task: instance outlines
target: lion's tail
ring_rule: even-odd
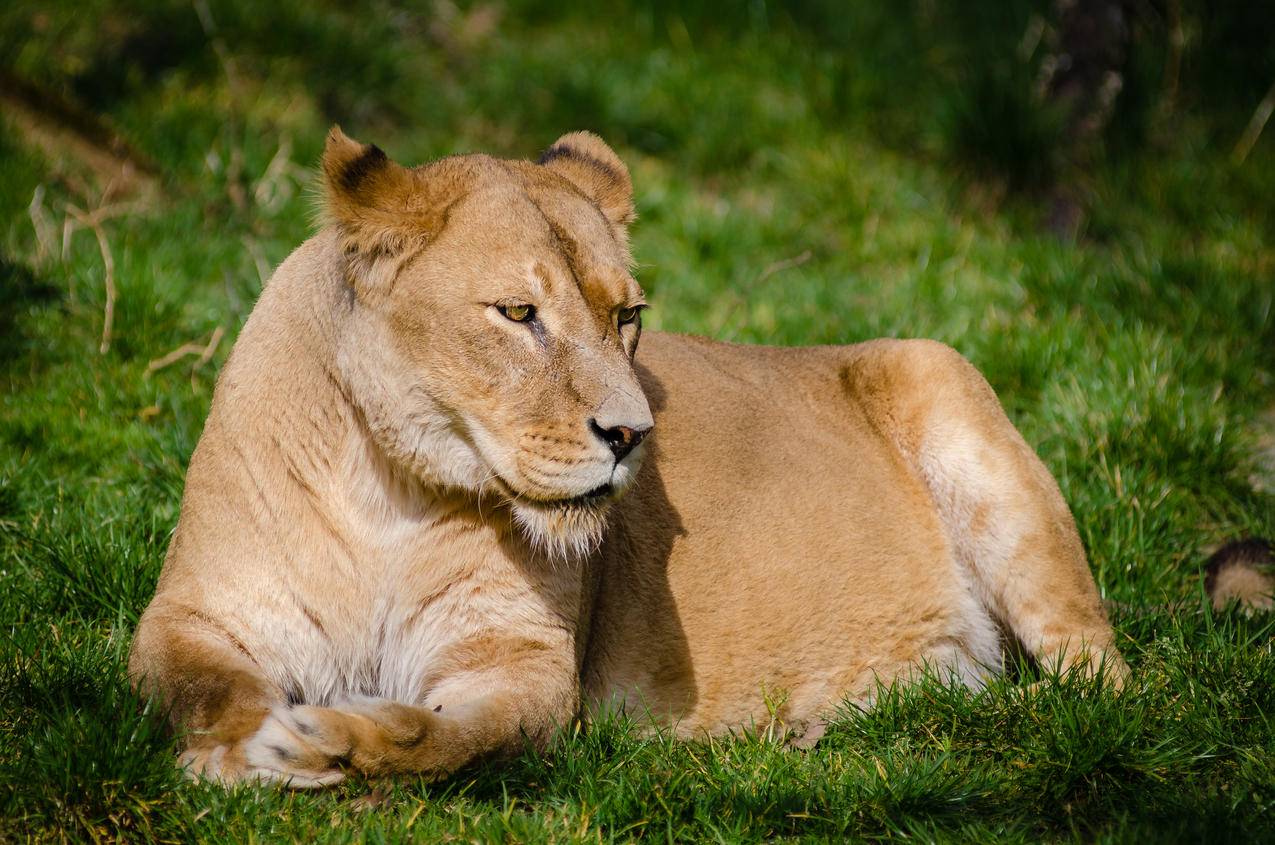
[[[1205,589],[1214,608],[1219,610],[1234,602],[1247,613],[1275,610],[1275,548],[1270,541],[1259,538],[1250,538],[1229,543],[1218,550],[1208,559],[1205,571]]]

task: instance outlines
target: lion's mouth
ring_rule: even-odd
[[[611,495],[613,489],[611,483],[605,483],[585,493],[572,497],[557,499],[530,499],[523,497],[521,501],[532,505],[550,509],[558,510],[576,507],[586,507],[596,505]]]
[[[605,483],[583,494],[566,499],[551,501],[547,503],[553,506],[567,506],[592,503],[592,502],[609,497],[613,491],[613,486],[609,483]]]
[[[610,497],[614,491],[613,485],[609,482],[600,485],[582,494],[570,497],[555,499],[534,498],[519,492],[504,479],[496,476],[507,496],[521,504],[551,510],[562,510],[577,507],[591,507],[601,503]]]

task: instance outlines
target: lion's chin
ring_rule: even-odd
[[[611,501],[605,497],[582,498],[559,503],[541,503],[514,500],[511,504],[513,516],[519,528],[531,545],[550,558],[561,560],[575,560],[583,558],[596,550],[602,541]]]

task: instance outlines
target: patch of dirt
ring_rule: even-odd
[[[51,163],[78,171],[75,176],[86,176],[97,183],[97,194],[104,198],[145,197],[154,194],[157,184],[158,168],[129,144],[101,118],[53,92],[0,70],[0,104],[7,120],[26,143],[41,151]]]

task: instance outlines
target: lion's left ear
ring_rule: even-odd
[[[567,179],[595,203],[622,236],[626,236],[626,228],[635,218],[632,183],[628,169],[612,149],[597,135],[585,130],[563,135],[541,155],[537,162]]]

